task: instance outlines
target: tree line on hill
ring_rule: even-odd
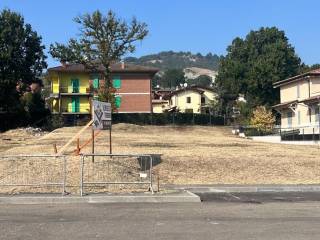
[[[213,82],[213,79],[209,76],[205,75],[201,75],[195,78],[187,78],[184,73],[183,69],[169,69],[164,71],[161,75],[157,74],[153,77],[152,82],[152,86],[153,88],[174,89],[186,83],[188,86],[195,85],[199,86],[208,87],[212,86]]]
[[[279,102],[279,90],[273,88],[272,83],[320,67],[320,65],[307,66],[297,55],[294,48],[290,43],[284,32],[274,27],[261,28],[254,31],[250,31],[245,38],[236,37],[227,48],[227,53],[224,57],[209,53],[205,55],[169,51],[137,58],[126,58],[125,60],[131,63],[159,67],[164,71],[161,75],[157,75],[153,81],[153,87],[159,85],[164,88],[172,88],[184,83],[208,86],[212,85],[212,79],[207,76],[200,76],[195,79],[186,79],[183,68],[191,66],[218,70],[218,75],[213,86],[219,95],[219,101],[212,105],[218,113],[226,114],[238,103],[244,119],[248,119],[254,109],[259,106],[264,106],[268,110],[275,104]],[[40,91],[42,83],[40,77],[47,65],[42,38],[32,28],[30,24],[25,23],[23,17],[18,13],[5,9],[0,14],[0,114],[1,130],[5,122],[11,124],[15,121],[25,124],[35,123],[49,115]],[[108,68],[111,62],[117,61],[127,54],[135,50],[135,41],[144,39],[148,33],[147,24],[138,22],[134,17],[129,23],[120,19],[111,10],[105,15],[96,10],[93,14],[84,14],[75,20],[81,27],[81,33],[77,39],[70,39],[67,44],[54,43],[50,47],[50,53],[54,58],[71,63],[81,63],[94,70],[96,61],[106,66],[105,77],[110,80]],[[105,88],[101,89],[100,94],[102,100],[112,101],[114,93],[111,82],[107,81]],[[247,101],[240,104],[236,101],[239,95],[243,95]],[[115,34],[119,37],[114,41],[107,37]]]
[[[152,54],[143,56],[138,58],[134,57],[128,57],[124,59],[127,62],[134,64],[146,66],[154,67],[158,68],[163,71],[170,69],[183,69],[189,67],[195,67],[204,68],[212,70],[218,70],[220,59],[222,57],[215,54],[209,53],[203,56],[201,53],[193,54],[191,52],[187,52],[179,51],[181,52],[168,51],[164,51],[157,54]]]

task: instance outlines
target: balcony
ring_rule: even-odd
[[[71,110],[70,112],[70,109],[64,108],[66,109],[61,109],[61,113],[65,115],[79,114],[84,115],[90,114],[90,111],[89,110],[85,111],[82,110],[81,112],[80,107],[76,107],[73,111]]]
[[[92,95],[92,93],[89,87],[86,88],[82,87],[60,87],[59,90],[60,95],[88,95],[86,96]]]

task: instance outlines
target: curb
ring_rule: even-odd
[[[247,185],[209,185],[173,185],[168,187],[167,185],[168,189],[179,190],[187,190],[194,193],[254,193],[285,192],[320,192],[320,185],[251,185],[253,186]]]
[[[35,196],[8,196],[0,197],[0,204],[67,204],[96,203],[190,203],[201,202],[200,197],[188,191],[181,191],[183,192],[173,194],[153,195],[110,195],[88,196],[81,197],[79,196],[43,196],[39,195]]]

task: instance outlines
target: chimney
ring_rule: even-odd
[[[125,69],[125,65],[124,61],[121,61],[121,69]]]
[[[62,67],[66,67],[67,65],[65,60],[61,60],[60,62],[62,66]]]

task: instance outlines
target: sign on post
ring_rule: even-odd
[[[111,129],[111,112],[112,114],[111,108],[111,104],[106,102],[96,101],[98,100],[93,100],[93,123],[92,125],[94,130],[104,130]]]

